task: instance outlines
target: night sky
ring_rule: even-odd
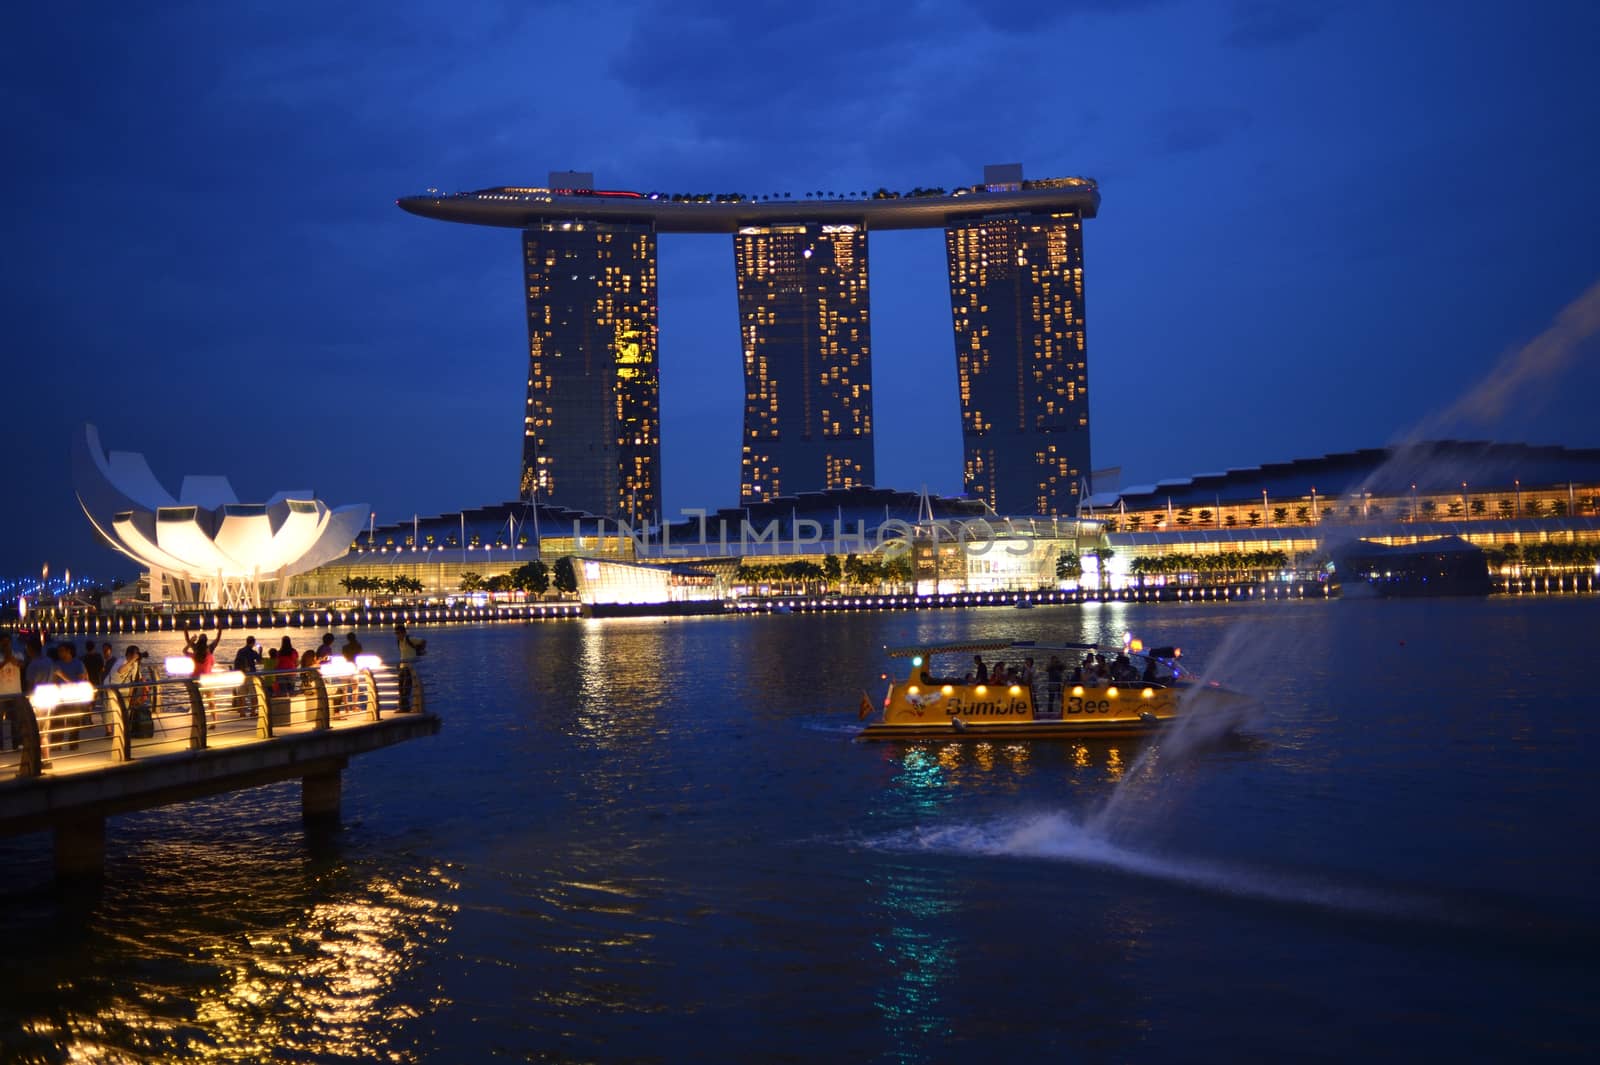
[[[1123,484],[1382,444],[1412,433],[1600,446],[1593,286],[1600,277],[1600,94],[1592,75],[1600,6],[1590,3],[963,2],[526,4],[279,3],[29,4],[10,9],[0,53],[7,253],[3,262],[9,508],[0,528],[0,572],[133,572],[94,541],[70,488],[69,439],[80,423],[95,421],[108,448],[143,451],[174,489],[184,473],[228,474],[245,501],[304,486],[332,505],[368,501],[382,523],[515,497],[519,467],[527,347],[517,232],[428,221],[399,211],[395,198],[425,190],[543,183],[550,169],[593,170],[601,187],[694,192],[836,191],[975,183],[985,163],[1022,161],[1027,176],[1094,176],[1104,200],[1084,239],[1094,465],[1122,467]],[[742,390],[730,237],[680,235],[659,241],[664,490],[667,510],[736,503]],[[878,483],[959,493],[960,435],[942,236],[938,230],[873,235],[871,265]],[[1498,404],[1459,404],[1505,359],[1583,300],[1565,341]]]

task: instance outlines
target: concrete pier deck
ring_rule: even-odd
[[[327,679],[315,670],[285,674],[231,675],[222,686],[185,679],[167,679],[105,689],[95,703],[48,705],[49,700],[15,703],[21,749],[0,754],[0,837],[48,830],[54,832],[58,875],[98,874],[103,861],[105,820],[112,816],[295,778],[302,780],[302,813],[307,822],[337,820],[340,809],[342,771],[351,757],[438,732],[441,719],[426,710],[421,678],[380,667]]]

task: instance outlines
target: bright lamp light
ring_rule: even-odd
[[[169,656],[164,661],[164,667],[168,677],[186,677],[192,675],[194,671],[194,664],[191,658],[184,656]]]

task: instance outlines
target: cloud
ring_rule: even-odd
[[[1251,115],[1242,109],[1229,107],[1178,107],[1164,110],[1153,117],[1150,124],[1157,154],[1163,156],[1190,154],[1209,150],[1226,142],[1251,125]]]
[[[1330,13],[1327,7],[1294,0],[1236,0],[1230,26],[1224,37],[1225,44],[1243,48],[1259,48],[1280,46],[1298,41],[1315,33],[1327,20]]]
[[[1114,16],[1140,13],[1149,9],[1167,5],[1172,0],[1062,0],[1040,3],[996,3],[985,0],[970,0],[971,14],[986,26],[1006,33],[1023,34],[1051,26],[1074,16],[1085,15]]]

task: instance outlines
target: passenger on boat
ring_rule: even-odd
[[[1047,707],[1059,707],[1063,682],[1065,674],[1065,668],[1059,657],[1052,655],[1047,664],[1046,673],[1047,677],[1046,700]]]
[[[1148,658],[1141,679],[1144,684],[1160,684],[1171,678],[1163,678],[1158,669],[1158,664],[1155,658]]]
[[[974,674],[978,683],[987,683],[990,677],[989,668],[984,662],[981,655],[974,655]]]
[[[1118,683],[1127,683],[1135,681],[1140,676],[1125,653],[1119,653],[1114,660],[1109,672],[1111,681]]]

